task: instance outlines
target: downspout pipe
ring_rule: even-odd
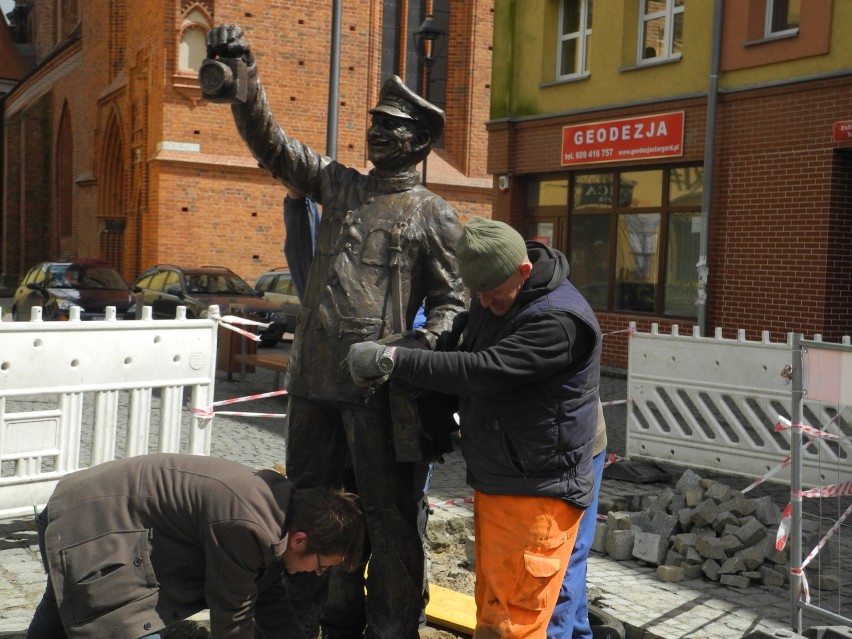
[[[329,88],[327,122],[326,155],[333,160],[337,159],[338,132],[338,115],[340,67],[340,53],[342,14],[342,0],[333,0],[332,17],[331,50],[329,73]]]
[[[700,233],[700,251],[697,265],[698,283],[698,323],[700,335],[706,337],[707,327],[706,308],[709,267],[708,263],[709,241],[709,225],[713,188],[713,166],[715,154],[715,146],[717,118],[718,88],[719,84],[722,30],[724,0],[714,0],[714,8],[712,32],[712,47],[710,63],[704,154],[704,169]]]

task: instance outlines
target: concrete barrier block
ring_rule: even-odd
[[[720,577],[719,571],[721,567],[719,563],[712,559],[707,559],[701,566],[703,574],[711,581],[719,581]]]
[[[609,557],[618,561],[626,560],[632,558],[633,547],[636,533],[631,529],[626,530],[620,529],[611,529],[607,531],[606,544],[606,552]]]
[[[591,550],[601,554],[606,553],[606,540],[608,528],[606,522],[596,521],[593,540],[591,546]]]
[[[736,535],[739,540],[746,546],[752,546],[762,541],[767,535],[766,527],[753,517],[748,517],[743,523]]]
[[[668,548],[668,540],[654,533],[646,532],[640,532],[635,535],[632,555],[637,559],[656,566],[664,563],[665,558]]]
[[[700,537],[697,542],[695,548],[700,555],[706,558],[717,560],[725,560],[727,557],[721,540],[714,537]]]
[[[766,496],[755,500],[756,508],[754,515],[757,520],[765,526],[774,527],[779,525],[781,520],[781,514],[780,510],[770,497]]]
[[[656,570],[656,574],[659,579],[664,582],[679,582],[684,580],[685,576],[685,572],[683,568],[679,566],[669,565],[659,565]]]
[[[629,514],[625,512],[609,512],[607,515],[607,525],[610,530],[628,530],[631,525],[631,518]]]
[[[722,564],[720,570],[720,574],[738,574],[746,571],[745,563],[739,557],[732,557],[725,560]]]
[[[719,505],[711,499],[705,499],[695,507],[692,517],[692,523],[697,526],[708,526],[713,523],[713,522],[720,511]]]
[[[720,576],[720,582],[724,585],[743,589],[748,588],[751,583],[749,579],[740,575],[724,574]]]

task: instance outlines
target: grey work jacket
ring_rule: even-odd
[[[209,607],[213,635],[218,638],[253,639],[258,582],[268,573],[279,571],[286,544],[285,520],[292,493],[292,483],[273,470],[256,470],[228,460],[190,455],[151,454],[106,463],[62,477],[48,503],[49,522],[45,532],[46,555],[63,625],[72,639],[130,639],[147,635]]]

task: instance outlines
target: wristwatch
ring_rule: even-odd
[[[378,361],[378,369],[384,374],[388,374],[392,371],[394,364],[393,354],[395,349],[389,346],[386,346],[383,351]]]

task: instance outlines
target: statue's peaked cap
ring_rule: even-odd
[[[429,131],[433,144],[439,139],[444,129],[445,116],[443,111],[408,88],[398,76],[394,75],[386,80],[381,89],[377,105],[368,112],[373,113],[379,112],[402,119],[414,121]]]

